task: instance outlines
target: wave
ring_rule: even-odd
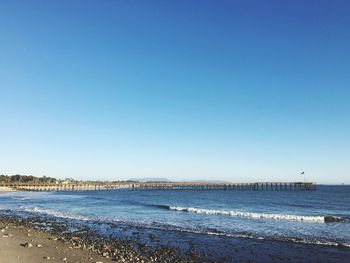
[[[88,221],[93,220],[93,218],[76,214],[70,213],[64,213],[57,211],[47,209],[43,209],[36,207],[32,208],[25,208],[22,210],[26,212],[38,214],[51,216],[60,218],[77,220]]]
[[[150,204],[146,206],[158,208],[162,209],[169,210],[170,206],[166,205],[160,205]]]
[[[234,211],[221,210],[205,209],[189,207],[188,208],[184,207],[168,206],[169,211],[170,210],[194,213],[200,214],[213,215],[222,215],[236,217],[240,217],[256,219],[262,219],[283,220],[294,221],[317,222],[324,223],[333,222],[339,222],[348,221],[348,219],[334,216],[303,216],[299,215],[277,214],[255,213],[250,212]]]
[[[102,224],[111,225],[121,225],[133,227],[140,227],[148,229],[183,232],[197,234],[202,234],[214,236],[221,236],[237,238],[243,238],[263,240],[273,240],[277,241],[319,245],[330,246],[337,246],[350,247],[350,244],[343,242],[340,243],[336,241],[296,238],[284,236],[262,236],[251,233],[239,232],[223,232],[216,229],[209,228],[201,229],[190,228],[181,226],[158,222],[148,222],[119,220],[116,218],[110,218],[98,216],[85,216],[73,213],[66,213],[48,209],[44,209],[36,207],[32,208],[21,207],[20,211],[24,211],[30,213],[59,218],[82,221],[89,223],[100,225]],[[262,214],[263,218],[281,219],[281,215],[280,215],[249,213],[233,211],[209,210],[206,209],[190,208],[173,207],[165,205],[152,205],[163,209],[165,208],[177,211],[186,211],[190,212],[197,211],[194,213],[202,213],[206,210],[205,214],[218,214],[213,211],[221,212],[219,214],[225,214],[234,212],[237,214],[246,216],[249,215],[254,214],[254,216],[259,215],[260,219]],[[296,216],[288,215],[289,220],[296,220],[291,218],[300,218],[300,216]],[[310,217],[305,217],[302,221],[306,218],[312,218]]]

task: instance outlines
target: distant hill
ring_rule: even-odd
[[[221,180],[185,180],[180,182],[186,182],[201,183],[227,183],[227,181]]]
[[[219,180],[170,180],[166,178],[162,178],[152,177],[150,178],[133,178],[128,180],[128,181],[147,182],[185,182],[202,183],[224,183],[227,181]]]
[[[169,179],[165,178],[149,177],[151,178],[132,178],[127,181],[145,182],[172,182]]]

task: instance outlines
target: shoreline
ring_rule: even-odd
[[[9,187],[0,186],[0,194],[6,192],[16,192],[18,191],[14,189]]]
[[[73,249],[70,244],[58,239],[55,235],[18,224],[17,222],[10,222],[1,218],[0,219],[0,263],[18,263],[23,262],[30,263],[57,262],[69,263],[72,262],[86,263],[91,262],[98,262],[109,263],[114,261],[104,258],[98,254],[87,251]]]
[[[6,216],[0,215],[0,263],[4,263],[23,262],[30,263],[52,262],[63,262],[86,263],[93,262],[97,263],[124,262],[144,263],[149,262],[172,262],[176,263],[195,262],[210,262],[193,254],[191,258],[185,259],[180,252],[175,249],[168,247],[162,247],[156,250],[150,249],[144,244],[137,244],[129,240],[104,237],[100,235],[88,227],[83,225],[76,225],[74,230],[69,229],[67,219],[63,222],[58,222],[54,220],[36,217],[30,218],[24,218],[16,216]]]
[[[144,229],[121,225],[111,227],[116,235],[102,235],[97,231],[82,223],[75,223],[73,228],[70,220],[66,219],[61,220],[37,217],[24,218],[19,216],[6,215],[0,215],[0,251],[5,251],[0,254],[0,263],[24,262],[33,263],[47,262],[46,256],[53,262],[77,262],[81,263],[98,262],[133,262],[137,263],[156,262],[345,262],[350,253],[350,249],[342,247],[326,247],[318,245],[303,244],[266,240],[257,240],[242,238],[233,238],[227,239],[217,236],[208,237],[202,234],[184,233],[178,233],[171,231]],[[160,241],[161,237],[172,242],[166,245]],[[20,246],[26,243],[32,243],[33,247],[27,248]],[[128,237],[122,235],[127,232],[132,233]],[[208,238],[212,240],[208,243],[200,243],[204,240],[208,241]],[[40,248],[36,247],[37,244],[43,244]],[[184,243],[187,251],[182,250]]]

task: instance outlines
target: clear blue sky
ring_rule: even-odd
[[[124,0],[86,1],[29,1],[1,0],[0,5],[0,174],[27,174],[86,179],[127,179],[133,177],[164,177],[180,180],[215,179],[235,181],[286,181],[303,180],[300,172],[305,171],[307,179],[323,183],[350,183],[350,2],[345,0],[311,1],[257,1],[128,1]]]

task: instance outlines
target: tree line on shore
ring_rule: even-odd
[[[36,185],[37,184],[43,185],[62,184],[82,184],[86,183],[99,184],[107,183],[107,181],[83,181],[81,180],[79,181],[72,178],[60,179],[52,178],[54,177],[42,176],[42,177],[30,175],[22,175],[18,174],[14,175],[7,175],[1,174],[0,177],[0,185],[22,184]],[[138,182],[136,181],[129,180],[125,181],[112,181],[112,183],[121,182]]]
[[[44,184],[50,184],[58,182],[59,181],[55,178],[44,176],[40,177],[29,175],[23,175],[17,174],[15,175],[0,175],[0,184],[7,184],[24,183],[28,183],[33,184],[31,183]]]
[[[30,175],[22,175],[18,174],[12,175],[7,175],[1,174],[0,177],[0,185],[21,184],[42,184],[40,185],[47,184],[70,184],[72,183],[77,184],[90,183],[94,184],[113,183],[125,183],[148,182],[171,182],[167,179],[161,180],[157,178],[156,178],[152,180],[148,178],[146,179],[133,179],[121,181],[98,181],[100,180],[94,181],[83,181],[81,180],[79,181],[72,178],[60,179],[52,178],[54,177],[42,176],[42,177]],[[157,179],[159,180],[154,180]]]

